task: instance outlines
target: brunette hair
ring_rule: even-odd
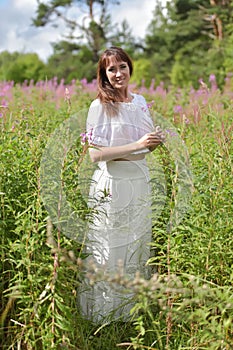
[[[106,68],[108,64],[110,56],[114,56],[115,57],[117,61],[122,61],[127,63],[129,67],[131,77],[133,70],[133,66],[131,58],[129,56],[122,48],[113,46],[105,50],[101,56],[98,63],[97,74],[98,91],[97,98],[99,98],[102,103],[116,102],[120,102],[120,97],[118,92],[117,90],[113,88],[108,79],[106,73]]]

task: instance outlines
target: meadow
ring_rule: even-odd
[[[149,262],[154,273],[150,280],[145,280],[138,273],[133,281],[129,281],[120,271],[115,276],[104,276],[110,281],[124,285],[135,292],[135,305],[131,312],[131,322],[114,322],[100,326],[82,319],[77,308],[77,292],[83,273],[83,261],[85,257],[81,240],[71,238],[63,233],[62,227],[55,223],[42,198],[41,163],[46,147],[54,132],[65,121],[75,114],[80,122],[79,127],[83,133],[85,126],[84,114],[96,92],[96,82],[74,81],[68,86],[55,78],[50,81],[29,82],[19,85],[12,82],[0,82],[0,152],[1,156],[0,171],[0,231],[1,235],[0,286],[0,348],[6,350],[43,350],[58,349],[103,350],[126,349],[175,350],[229,350],[233,348],[233,178],[233,75],[226,76],[224,88],[219,89],[214,75],[206,82],[200,81],[199,89],[164,87],[163,83],[155,87],[153,80],[150,87],[132,85],[132,89],[144,95],[155,119],[161,115],[169,127],[168,132],[174,136],[176,141],[171,147],[160,146],[148,159],[151,169],[158,163],[166,183],[166,195],[160,212],[153,220],[153,240],[151,244],[152,256]],[[89,214],[81,179],[89,176],[90,171],[88,154],[80,136],[66,151],[58,177],[54,179],[52,191],[62,187],[71,208],[83,221]],[[187,196],[178,197],[180,188],[180,170],[173,156],[180,157],[184,146],[188,157],[188,166],[192,182],[185,211],[175,225],[168,226],[179,202],[179,213]],[[63,139],[58,135],[55,149],[64,151]],[[89,277],[94,284],[98,277],[90,265]]]

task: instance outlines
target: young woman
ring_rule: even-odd
[[[90,158],[94,162],[98,162],[98,167],[93,176],[90,192],[90,205],[97,209],[97,214],[92,223],[88,235],[87,251],[89,255],[87,262],[92,258],[97,268],[109,273],[116,273],[120,262],[125,274],[132,279],[136,271],[140,271],[147,279],[149,275],[146,263],[150,256],[151,224],[149,173],[145,158],[145,154],[155,149],[163,140],[161,128],[155,130],[144,97],[129,91],[129,81],[133,70],[132,61],[125,51],[117,47],[112,47],[105,51],[100,58],[97,71],[98,91],[97,99],[93,101],[90,107],[87,120],[87,131],[91,138]],[[80,305],[83,315],[94,322],[101,322],[121,318],[125,321],[129,315],[129,311],[133,304],[133,293],[128,293],[118,286],[109,283],[105,280],[99,281],[92,286],[85,279],[80,295]]]

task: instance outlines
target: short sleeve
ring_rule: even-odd
[[[94,100],[91,104],[88,113],[86,125],[86,130],[89,135],[91,135],[90,139],[90,143],[94,145],[101,146],[109,146],[110,142],[111,134],[111,125],[109,121],[103,106],[100,102],[99,100]]]

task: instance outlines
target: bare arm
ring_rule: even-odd
[[[155,132],[151,132],[153,133],[148,133],[146,134],[141,138],[137,141],[132,143],[121,146],[107,147],[99,147],[93,145],[94,147],[90,149],[90,156],[92,161],[95,162],[104,161],[108,161],[113,160],[119,158],[123,158],[127,159],[130,155],[131,154],[136,151],[139,151],[148,147],[154,147],[158,146],[161,142],[161,137]]]

